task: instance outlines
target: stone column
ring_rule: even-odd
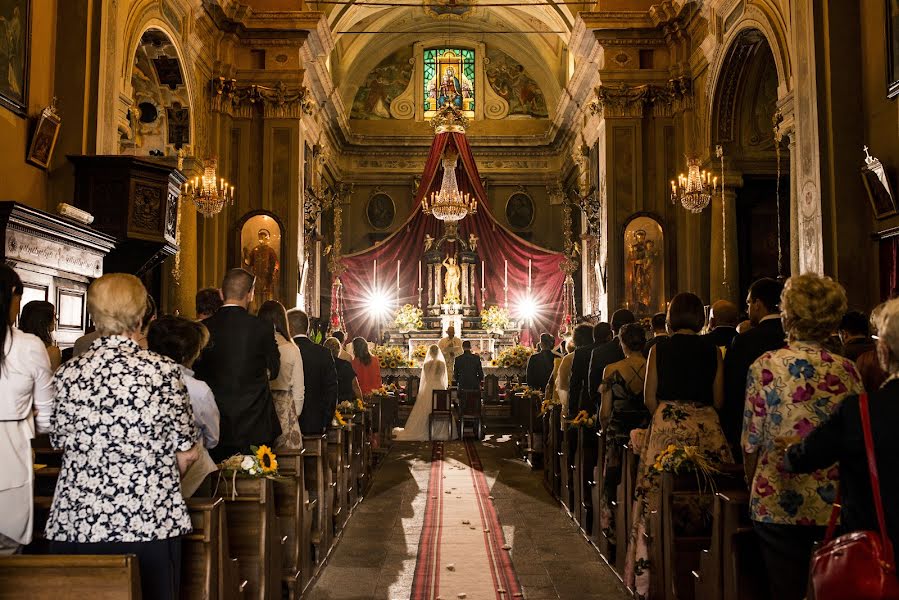
[[[733,301],[739,305],[739,284],[737,235],[736,218],[736,193],[733,187],[727,185],[722,192],[714,194],[710,204],[711,216],[710,296],[709,303],[722,299]]]

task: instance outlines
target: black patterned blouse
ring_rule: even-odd
[[[73,542],[136,542],[166,539],[191,532],[191,523],[181,492],[176,452],[189,450],[198,438],[189,398],[176,362],[143,349],[129,338],[113,336],[97,339],[86,353],[64,364],[54,375],[56,398],[51,424],[53,445],[64,449],[63,462],[46,530],[46,537],[51,540]]]

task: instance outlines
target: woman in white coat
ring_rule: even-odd
[[[35,335],[23,333],[13,326],[18,315],[23,291],[22,281],[13,269],[0,263],[0,318],[4,319],[0,328],[0,440],[0,504],[0,555],[12,554],[32,540],[33,500],[33,465],[31,441],[35,434],[49,432],[53,400],[52,375],[49,358],[43,342]]]

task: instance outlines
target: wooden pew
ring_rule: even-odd
[[[559,497],[554,490],[556,457],[554,445],[555,439],[555,433],[552,427],[552,417],[553,411],[551,410],[543,414],[541,418],[541,422],[544,460],[543,465],[543,476],[544,486],[553,497]]]
[[[225,502],[230,555],[238,559],[240,577],[247,581],[244,597],[255,600],[275,600],[281,598],[281,549],[283,536],[279,534],[275,504],[274,483],[268,479],[223,475],[219,481],[218,492]]]
[[[574,457],[573,452],[576,448],[576,432],[569,427],[567,420],[563,420],[561,435],[560,463],[559,467],[560,479],[560,498],[563,504],[572,516],[576,513],[575,505],[574,466]]]
[[[526,409],[527,413],[525,458],[532,469],[539,469],[543,468],[544,458],[544,437],[542,421],[540,414],[540,405],[532,402],[527,402]]]
[[[335,536],[343,529],[347,516],[347,476],[345,466],[345,430],[340,427],[328,427],[327,432],[327,457],[326,466],[330,473],[331,480],[330,484],[331,488],[330,497],[332,507],[331,511],[332,521],[329,525],[331,529],[331,537]]]
[[[593,502],[593,530],[592,541],[606,562],[614,566],[614,554],[615,544],[608,534],[602,530],[601,521],[601,495],[606,493],[606,482],[603,475],[603,471],[605,451],[605,437],[600,429],[596,431],[597,443],[596,463],[594,465],[594,481],[592,498]]]
[[[0,600],[23,599],[37,599],[72,600],[86,598],[93,600],[141,600],[139,568],[137,558],[132,555],[20,555],[0,558]]]
[[[312,511],[312,528],[311,539],[314,550],[314,564],[319,564],[323,561],[330,548],[333,531],[332,523],[332,502],[331,471],[327,464],[327,446],[326,435],[303,435],[304,455],[304,474],[306,481],[306,489],[309,493]]]
[[[577,442],[576,465],[575,470],[577,477],[575,484],[577,489],[576,518],[583,532],[589,539],[593,535],[593,489],[595,485],[594,474],[596,467],[597,442],[596,429],[581,427],[577,431],[578,437]]]
[[[282,449],[275,449],[278,460],[280,474],[287,480],[276,482],[274,487],[276,503],[276,510],[280,533],[285,542],[282,548],[282,579],[285,595],[291,599],[299,598],[305,584],[312,576],[313,568],[312,524],[315,501],[311,500],[306,490],[305,465],[305,449]]]
[[[244,580],[239,580],[239,566],[236,559],[230,558],[224,500],[220,498],[191,498],[186,501],[192,522],[193,532],[183,537],[180,593],[182,598],[186,600],[200,599],[207,600],[235,600],[240,597],[248,582]]]
[[[634,494],[636,486],[637,471],[639,464],[639,457],[628,445],[623,448],[622,463],[622,472],[621,481],[617,490],[614,509],[615,513],[615,568],[620,575],[624,573],[628,541],[633,525]]]

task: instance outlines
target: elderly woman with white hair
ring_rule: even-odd
[[[822,345],[838,327],[847,307],[847,298],[842,286],[828,277],[805,274],[787,279],[781,298],[782,321],[789,341],[785,348],[764,354],[752,364],[748,373],[742,437],[742,446],[747,477],[751,482],[750,516],[759,539],[774,600],[799,600],[805,596],[810,555],[814,543],[823,538],[837,493],[838,471],[827,462],[808,474],[795,474],[785,471],[783,447],[791,442],[804,438],[834,412],[847,397],[856,396],[864,391],[854,362],[831,353]]]
[[[879,531],[867,462],[862,426],[859,396],[852,396],[843,401],[830,418],[814,430],[800,443],[787,449],[785,465],[789,472],[806,473],[838,463],[840,478],[841,504],[841,532]],[[876,351],[888,378],[878,390],[869,390],[868,406],[882,502],[885,513],[887,533],[894,547],[899,546],[899,420],[899,299],[894,299],[876,308],[871,319],[879,338]]]
[[[100,335],[85,353],[63,365],[54,376],[56,401],[51,419],[51,442],[65,452],[45,533],[54,554],[135,554],[139,561],[143,597],[157,599],[178,598],[181,536],[191,531],[191,519],[181,493],[180,477],[198,456],[198,433],[179,365],[175,361],[141,348],[137,340],[143,336],[142,321],[147,305],[147,292],[138,278],[125,274],[107,274],[93,282],[88,291],[87,306]]]

